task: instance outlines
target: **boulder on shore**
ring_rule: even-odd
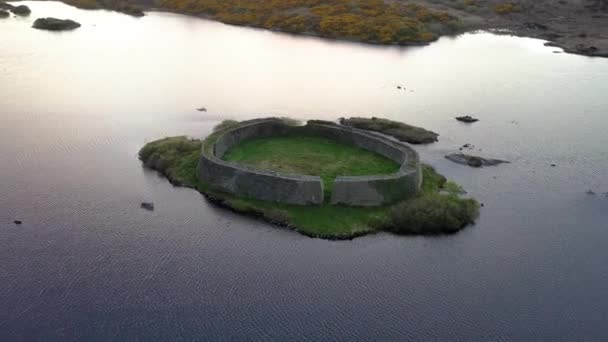
[[[55,31],[72,30],[77,28],[81,26],[80,24],[72,20],[68,19],[63,20],[63,19],[52,18],[40,18],[35,21],[32,27],[38,29],[48,30]]]
[[[462,153],[454,153],[445,156],[447,159],[459,164],[466,165],[473,167],[494,166],[504,163],[508,163],[510,162],[502,160],[494,159],[488,159],[477,156],[469,155]]]
[[[18,5],[20,6],[13,7],[10,11],[16,15],[23,16],[27,16],[32,13],[28,6],[22,5]]]

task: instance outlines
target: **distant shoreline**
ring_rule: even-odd
[[[96,7],[91,7],[88,1],[86,6],[80,6],[79,0],[59,0],[67,4],[84,9],[101,9],[112,10],[134,16],[142,16],[145,12],[161,12],[172,13],[221,22],[231,25],[267,30],[277,32],[335,40],[375,45],[396,46],[425,46],[443,36],[453,36],[464,33],[483,30],[498,33],[502,30],[507,34],[522,37],[530,37],[548,41],[546,45],[562,48],[564,52],[594,57],[608,57],[608,8],[604,8],[599,1],[587,0],[587,6],[566,3],[562,4],[547,0],[521,0],[507,13],[499,13],[497,5],[512,3],[499,0],[489,0],[475,7],[465,8],[459,7],[446,0],[424,1],[416,2],[434,11],[440,11],[458,19],[460,28],[451,34],[440,34],[424,41],[386,42],[370,39],[360,39],[344,36],[331,36],[318,31],[300,31],[286,30],[279,27],[264,27],[254,24],[227,22],[210,15],[191,13],[166,7],[159,7],[150,0],[131,0],[129,4],[122,3],[120,8],[113,8],[97,3]]]
[[[561,48],[566,53],[581,55],[591,57],[599,57],[608,58],[608,14],[606,14],[604,25],[594,24],[598,21],[585,21],[583,17],[578,23],[581,27],[573,28],[568,26],[569,22],[560,22],[553,18],[545,18],[534,14],[528,15],[520,13],[511,17],[497,17],[489,18],[485,23],[466,25],[465,29],[457,33],[439,36],[434,40],[428,42],[394,43],[385,43],[352,39],[348,37],[337,38],[324,35],[318,32],[301,32],[295,33],[273,28],[266,28],[243,24],[244,25],[225,23],[206,15],[200,15],[177,11],[165,8],[150,7],[143,10],[147,12],[159,12],[172,13],[224,23],[228,25],[251,28],[300,36],[314,37],[331,40],[358,43],[381,46],[426,46],[442,37],[448,37],[478,31],[485,31],[493,33],[546,40],[545,45]],[[583,36],[575,31],[585,32],[589,29],[600,32]],[[551,24],[543,24],[548,21]]]

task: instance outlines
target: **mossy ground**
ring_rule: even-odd
[[[413,144],[427,144],[435,142],[438,140],[438,134],[420,127],[413,126],[403,123],[386,119],[373,117],[374,118],[368,118],[354,117],[352,118],[341,118],[340,123],[347,126],[382,133],[393,137],[399,140]]]
[[[389,174],[399,171],[399,165],[393,161],[383,156],[354,146],[341,143],[324,137],[300,135],[289,135],[254,139],[246,141],[230,149],[224,156],[225,160],[255,167],[259,169],[279,172],[321,176],[324,183],[324,189],[327,197],[331,193],[336,176],[355,176]]]
[[[305,235],[330,239],[345,239],[380,231],[389,231],[400,234],[429,234],[452,233],[474,222],[478,214],[479,205],[475,200],[462,198],[458,194],[460,187],[447,181],[430,166],[423,166],[423,174],[424,180],[418,197],[389,206],[366,208],[345,207],[326,204],[319,206],[295,206],[239,197],[214,190],[209,184],[203,184],[197,180],[197,167],[202,141],[189,139],[185,137],[173,137],[149,143],[140,152],[140,157],[145,165],[162,173],[174,184],[195,188],[214,202],[230,208],[235,211],[260,217],[274,223],[290,227]]]

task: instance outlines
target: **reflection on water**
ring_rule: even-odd
[[[376,47],[299,37],[234,27],[173,14],[153,13],[139,19],[104,11],[83,11],[53,2],[24,2],[34,10],[30,18],[11,18],[0,22],[0,274],[0,340],[39,339],[246,339],[438,339],[595,339],[605,335],[607,256],[603,242],[608,238],[608,150],[607,88],[608,60],[553,53],[542,41],[474,33],[421,48]],[[458,182],[485,204],[478,225],[453,236],[438,238],[395,237],[383,234],[340,243],[311,239],[215,208],[191,190],[174,188],[155,174],[142,169],[135,153],[145,142],[172,134],[204,135],[223,118],[245,119],[262,115],[283,115],[299,118],[333,119],[346,115],[381,116],[416,124],[441,133],[440,143],[418,148],[424,160]],[[467,142],[476,146],[475,153],[514,162],[496,168],[472,169],[452,164],[442,157]],[[30,29],[32,21],[42,15],[75,19],[84,25],[74,32],[54,33]],[[453,120],[454,115],[471,114],[482,119],[469,127]],[[138,209],[140,201],[155,201],[156,211],[151,213]],[[17,218],[25,221],[21,227],[11,224]],[[194,110],[204,105],[207,114]]]

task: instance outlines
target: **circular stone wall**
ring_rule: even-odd
[[[243,165],[222,160],[225,153],[231,148],[246,140],[280,135],[301,134],[325,137],[343,143],[350,144],[381,155],[398,163],[401,167],[396,173],[385,175],[356,176],[340,176],[336,178],[331,197],[331,204],[353,206],[378,206],[392,203],[414,196],[420,187],[422,179],[418,155],[414,150],[404,144],[375,133],[331,123],[312,121],[304,126],[292,126],[279,119],[263,119],[243,123],[238,126],[219,133],[209,146],[203,146],[198,168],[199,179],[213,188],[240,196],[269,201],[300,205],[317,205],[323,203],[323,182],[319,176],[312,176],[281,173],[257,169]]]

